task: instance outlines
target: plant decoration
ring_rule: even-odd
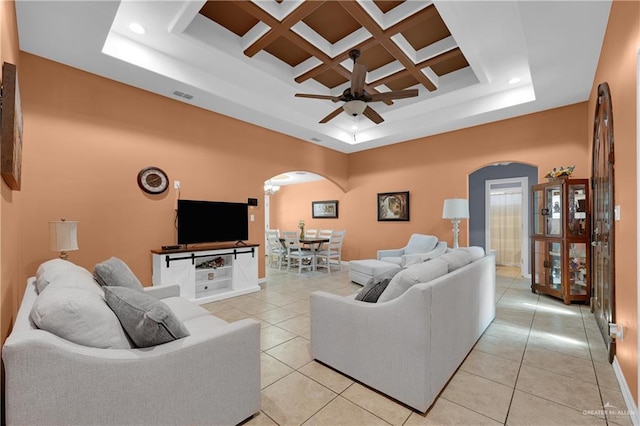
[[[298,238],[304,238],[304,230],[305,224],[304,220],[299,220],[298,226],[300,230],[300,237]]]
[[[545,177],[546,177],[551,180],[555,179],[564,178],[570,177],[570,176],[573,172],[575,165],[565,167],[561,166],[558,168],[553,168],[550,172],[549,171]]]

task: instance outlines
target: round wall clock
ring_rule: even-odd
[[[144,191],[150,194],[159,194],[167,190],[169,182],[167,175],[164,171],[157,167],[146,167],[138,173],[137,179],[139,187]]]

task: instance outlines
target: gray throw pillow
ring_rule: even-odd
[[[129,337],[137,347],[150,347],[189,336],[189,333],[185,326],[174,314],[166,304],[150,295],[125,287],[116,287],[104,286],[106,302],[116,315]]]
[[[375,303],[391,281],[402,269],[398,268],[390,271],[383,272],[383,273],[373,277],[368,281],[360,292],[356,295],[355,300],[358,300],[366,302]]]
[[[94,276],[97,282],[102,286],[118,286],[130,288],[142,292],[144,287],[133,273],[125,262],[120,259],[112,256],[111,258],[95,265],[94,272]]]

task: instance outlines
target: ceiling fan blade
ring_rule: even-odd
[[[303,94],[297,93],[296,92],[295,97],[309,98],[314,99],[330,100],[334,102],[336,102],[340,101],[340,97],[333,96],[327,95],[304,94]]]
[[[320,121],[319,123],[322,124],[326,123],[341,113],[343,110],[342,106],[332,112]]]
[[[355,63],[353,71],[351,78],[351,94],[355,97],[362,95],[364,89],[366,73],[367,73],[367,69],[365,65]]]
[[[382,101],[407,98],[418,96],[418,89],[411,89],[409,90],[403,90],[380,93],[368,95],[365,100],[368,102]]]
[[[384,120],[378,113],[371,108],[371,107],[367,106],[363,113],[363,115],[370,119],[372,121],[376,124],[381,124]]]

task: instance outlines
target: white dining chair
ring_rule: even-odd
[[[294,235],[283,233],[284,240],[284,244],[286,248],[287,265],[287,269],[291,268],[293,260],[297,260],[298,268],[298,273],[302,273],[302,268],[307,268],[312,270],[313,266],[313,252],[309,250],[304,249],[299,240],[297,233],[293,233]],[[309,263],[304,262],[305,258],[309,260]]]
[[[283,261],[286,256],[286,250],[283,245],[280,241],[279,233],[278,229],[272,230],[271,229],[266,231],[268,262],[269,266],[272,268],[277,258],[278,269],[281,269]]]
[[[316,269],[319,267],[326,267],[329,273],[332,259],[337,262],[338,269],[341,270],[341,255],[343,243],[346,231],[332,231],[329,243],[324,246],[326,247],[316,253],[316,263],[317,261]],[[321,260],[324,262],[317,262]]]

